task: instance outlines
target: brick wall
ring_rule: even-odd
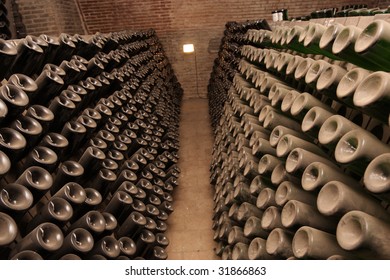
[[[22,15],[22,19],[28,34],[38,35],[42,34],[57,35],[63,32],[65,33],[74,34],[76,33],[83,34],[84,32],[75,0],[16,0],[20,14]]]
[[[17,0],[20,5],[28,33],[57,33],[61,32],[76,33],[82,33],[81,23],[77,13],[74,1],[78,4],[81,12],[81,17],[88,33],[117,31],[125,29],[140,30],[138,29],[154,28],[161,39],[168,56],[185,91],[185,98],[197,97],[197,88],[200,96],[206,96],[207,85],[213,62],[216,57],[220,39],[223,34],[224,26],[227,21],[241,21],[265,18],[271,21],[271,11],[275,9],[286,8],[289,12],[290,17],[305,15],[316,9],[331,7],[340,7],[346,4],[355,4],[364,3],[372,7],[379,5],[384,7],[390,4],[390,0],[325,0],[321,1],[303,0],[220,0],[216,1],[206,0],[76,0],[66,1],[56,0]],[[194,43],[196,51],[196,62],[198,75],[196,75],[195,54],[182,54],[182,47],[183,43]]]

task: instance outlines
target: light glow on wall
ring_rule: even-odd
[[[186,53],[193,53],[194,51],[194,45],[192,44],[183,44],[183,52]]]

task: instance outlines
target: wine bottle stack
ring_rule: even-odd
[[[241,47],[251,42],[243,38],[248,29],[264,29],[271,30],[266,21],[262,20],[256,21],[249,21],[242,23],[232,22],[228,22],[225,26],[224,36],[222,37],[218,56],[215,60],[209,82],[208,87],[209,108],[211,119],[211,124],[214,131],[217,126],[223,110],[223,105],[227,98],[227,90],[231,87],[234,75],[238,72],[237,68],[241,57]]]
[[[223,259],[390,259],[390,214],[389,209],[390,195],[390,133],[389,124],[390,76],[386,55],[389,50],[390,23],[376,19],[364,29],[336,24],[327,27],[311,21],[306,28],[296,25],[280,27],[271,30],[248,30],[246,36],[252,43],[241,47],[242,58],[239,65],[240,73],[235,74],[216,133],[211,166],[211,183],[215,190],[215,202],[213,227],[218,245],[214,252]]]
[[[166,259],[169,241],[165,234],[168,216],[172,213],[172,192],[178,185],[177,179],[180,172],[178,165],[178,130],[182,90],[154,31],[127,31],[92,35],[88,41],[79,35],[62,34],[58,37],[45,36],[27,36],[15,46],[11,41],[0,40],[3,84],[0,88],[0,232],[0,259]]]
[[[292,18],[292,20],[301,21],[307,21],[311,19],[328,18],[350,17],[365,16],[374,16],[378,14],[390,14],[390,7],[388,6],[381,8],[379,6],[373,7],[369,7],[365,4],[349,4],[351,5],[346,5],[339,7],[341,8],[334,7],[317,10],[313,11],[308,15],[300,16]]]

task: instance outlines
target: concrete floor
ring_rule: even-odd
[[[213,250],[215,246],[213,239],[212,221],[213,201],[213,191],[210,185],[209,180],[210,175],[209,170],[213,142],[213,138],[208,111],[208,99],[189,99],[183,101],[181,110],[179,164],[181,171],[178,188],[174,191],[174,211],[168,219],[168,228],[167,235],[170,241],[170,244],[167,249],[168,253],[168,259],[175,260],[203,260],[218,259]]]

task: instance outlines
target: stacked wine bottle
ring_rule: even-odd
[[[270,30],[268,23],[264,20],[259,20],[257,21],[250,21],[242,23],[232,22],[226,23],[225,28],[224,35],[221,40],[220,51],[219,49],[218,56],[214,62],[213,70],[210,77],[208,88],[209,108],[211,119],[211,124],[214,130],[217,126],[223,111],[223,105],[227,98],[227,90],[231,87],[234,75],[238,72],[238,66],[241,56],[241,47],[250,42],[246,40],[244,36],[247,30],[252,29],[265,29]]]
[[[390,23],[376,19],[364,29],[336,24],[326,27],[320,24],[309,22],[306,28],[296,25],[276,27],[273,31],[259,30],[249,30],[245,36],[253,43],[242,47],[242,58],[239,65],[240,72],[234,77],[216,134],[211,167],[211,183],[215,189],[214,238],[218,243],[215,253],[225,259],[390,259],[390,214],[388,209],[390,188],[389,104],[390,94],[387,54],[390,41],[385,35],[390,28]]]
[[[15,45],[8,41],[0,40],[3,84],[0,88],[0,172],[1,176],[0,187],[0,259],[167,259],[165,248],[170,243],[164,233],[167,228],[166,220],[173,210],[171,193],[178,184],[178,128],[182,90],[164,53],[162,46],[153,30],[137,32],[123,31],[106,35],[98,34],[91,36],[89,41],[78,35],[61,34],[58,38],[44,35],[38,37],[28,36]]]

